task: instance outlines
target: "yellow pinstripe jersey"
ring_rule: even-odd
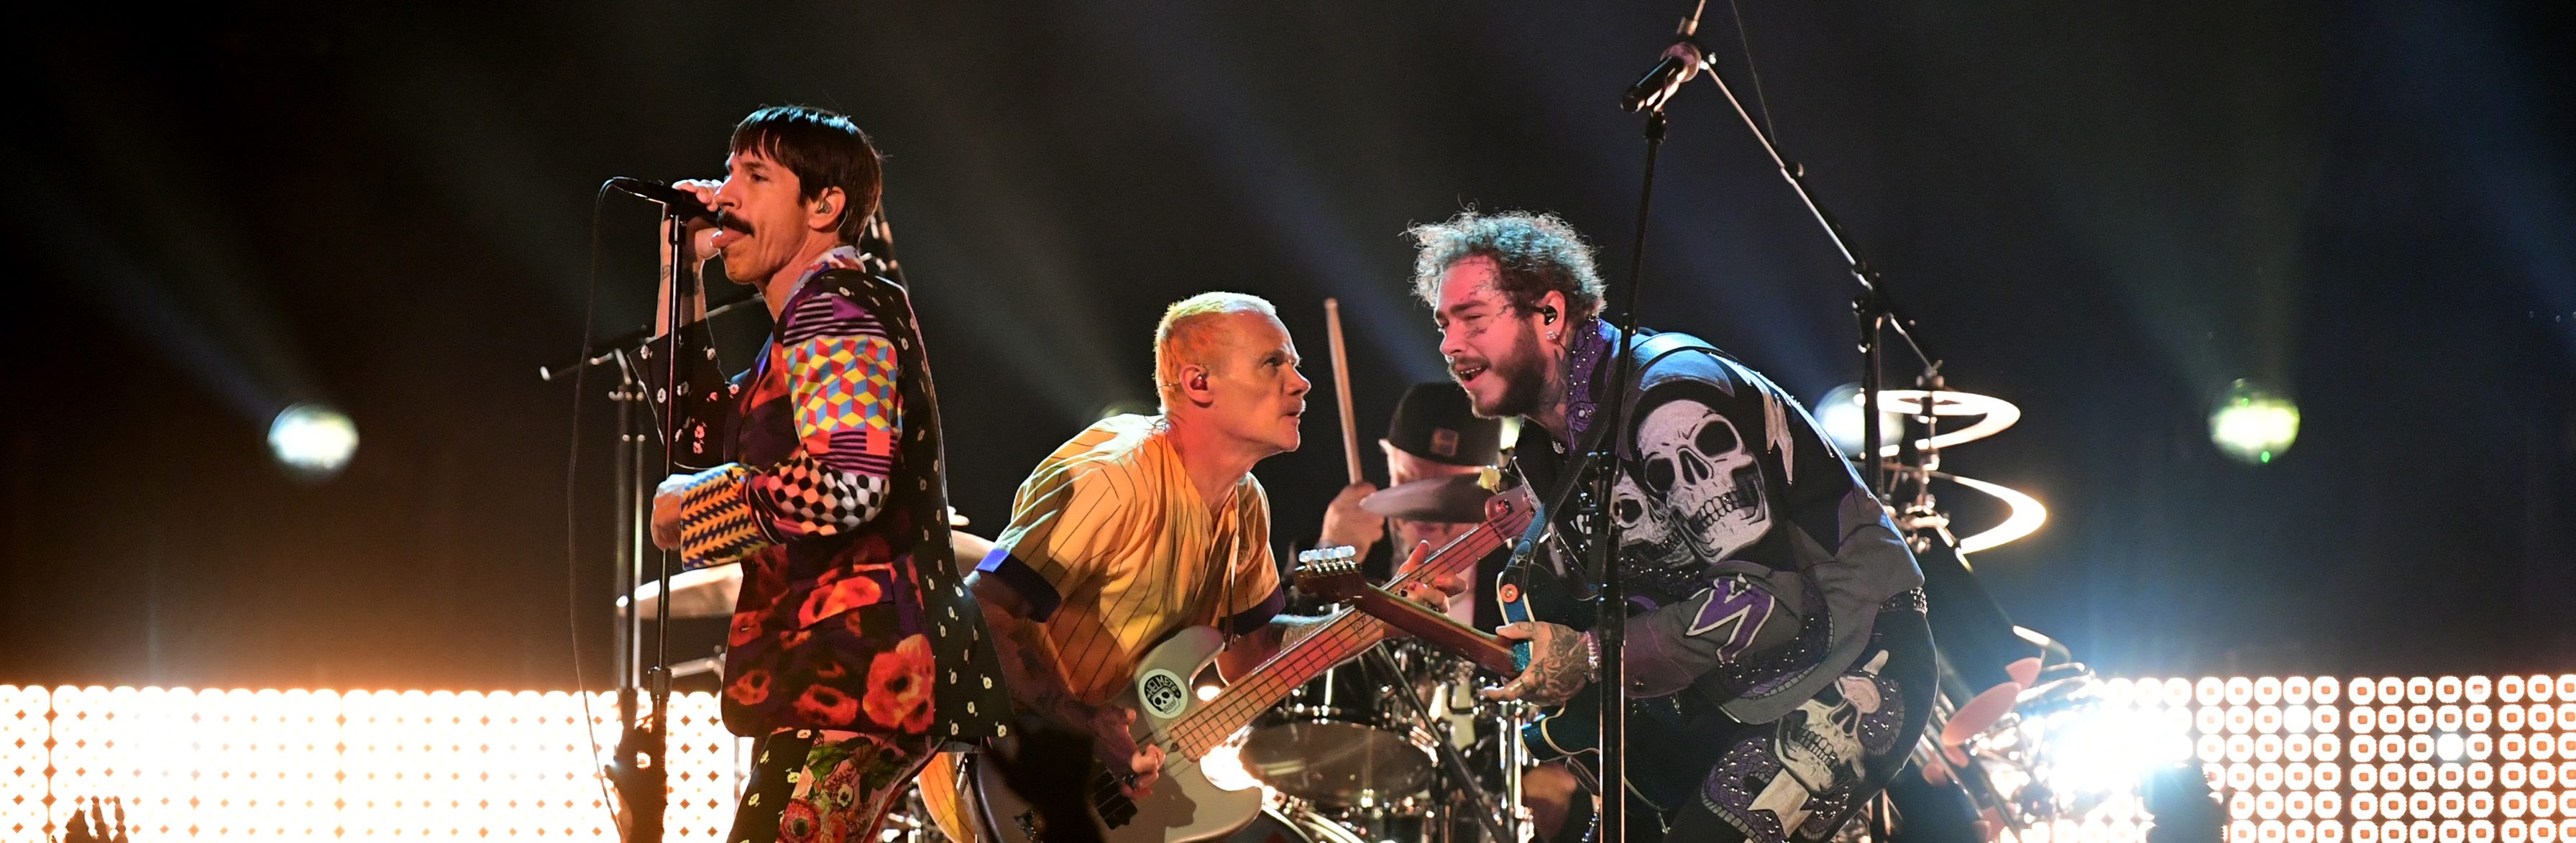
[[[1119,415],[1094,424],[1044,459],[1017,491],[1011,523],[980,568],[1026,596],[1056,647],[1068,688],[1087,703],[1100,704],[1119,694],[1143,654],[1173,630],[1225,620],[1240,631],[1266,622],[1285,602],[1270,548],[1267,497],[1259,482],[1247,473],[1224,502],[1212,507],[1200,498],[1170,442],[1163,416]]]

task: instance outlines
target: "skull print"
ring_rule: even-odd
[[[1677,564],[1686,560],[1681,558],[1686,550],[1674,532],[1669,506],[1647,495],[1626,472],[1621,472],[1613,485],[1611,515],[1618,526],[1622,556],[1630,562],[1660,566]]]
[[[1644,496],[1660,499],[1675,539],[1705,561],[1717,561],[1763,536],[1772,520],[1765,504],[1762,473],[1754,453],[1731,421],[1698,401],[1676,400],[1657,407],[1643,419],[1637,439]]]
[[[1823,792],[1840,783],[1858,777],[1864,751],[1859,734],[1862,716],[1876,710],[1878,698],[1874,692],[1858,701],[1831,685],[1823,692],[1783,716],[1778,733],[1777,751],[1783,767],[1811,792]]]

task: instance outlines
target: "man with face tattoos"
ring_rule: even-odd
[[[1607,515],[1621,531],[1615,559],[1629,595],[1624,662],[1631,839],[1778,843],[1827,839],[1898,771],[1923,728],[1935,679],[1917,566],[1880,504],[1784,389],[1704,342],[1681,334],[1639,332],[1629,381],[1612,383],[1621,332],[1601,317],[1602,291],[1589,244],[1552,214],[1470,212],[1410,231],[1419,246],[1412,291],[1433,309],[1450,372],[1482,417],[1520,416],[1524,424],[1513,466],[1544,499],[1562,483],[1589,484],[1591,470],[1615,473]],[[1497,633],[1532,645],[1529,667],[1488,696],[1554,705],[1571,699],[1600,676],[1592,607],[1538,593],[1581,594],[1595,516],[1570,502],[1547,514],[1547,553],[1523,569],[1538,620],[1504,625]],[[1595,722],[1565,716],[1543,722],[1523,736],[1538,758],[1580,753],[1594,744]],[[1612,436],[1627,406],[1626,451],[1574,477],[1579,455]]]

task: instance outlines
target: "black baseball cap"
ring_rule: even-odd
[[[1501,428],[1500,420],[1475,417],[1467,393],[1452,381],[1416,383],[1401,398],[1385,438],[1394,447],[1427,460],[1459,466],[1489,466],[1497,461]]]

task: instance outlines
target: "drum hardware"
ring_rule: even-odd
[[[1436,740],[1433,747],[1436,755],[1459,785],[1455,791],[1473,800],[1473,814],[1492,840],[1501,841],[1514,839],[1506,836],[1499,814],[1476,783],[1475,775],[1451,740]],[[1391,687],[1391,695],[1427,730],[1432,730],[1433,719],[1398,666],[1385,655],[1383,644],[1363,654],[1364,664],[1381,672],[1382,676]]]
[[[670,670],[674,680],[700,674],[710,674],[720,679],[723,671],[724,657],[720,651],[718,654],[690,660],[672,665]]]
[[[669,617],[675,619],[728,618],[734,614],[743,576],[742,565],[729,564],[674,573],[669,579],[671,599]],[[657,582],[646,582],[634,589],[632,597],[617,597],[616,604],[621,615],[632,609],[647,618],[655,615],[662,590]]]

